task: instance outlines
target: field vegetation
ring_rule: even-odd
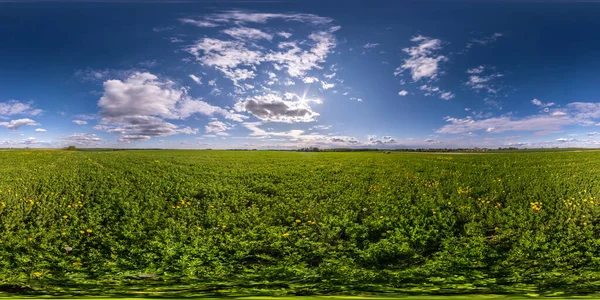
[[[351,153],[244,151],[105,151],[21,150],[0,152],[0,287],[1,291],[61,294],[84,290],[91,294],[149,291],[214,295],[222,293],[270,294],[437,293],[528,293],[545,294],[594,292],[600,287],[600,152],[543,152],[479,154],[436,154],[363,152]]]

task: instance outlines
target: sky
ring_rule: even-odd
[[[0,148],[43,147],[190,148],[229,148],[294,149],[303,147],[444,148],[471,147],[600,147],[600,18],[600,1],[386,1],[160,1],[0,1]]]

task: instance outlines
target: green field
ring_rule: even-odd
[[[250,151],[101,151],[21,150],[0,152],[0,292],[12,291],[21,294],[87,295],[114,294],[176,296],[362,294],[398,295],[482,293],[564,295],[594,292],[600,289],[600,152],[543,152],[479,154],[353,153],[317,153]]]

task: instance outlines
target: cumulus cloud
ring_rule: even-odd
[[[466,70],[469,75],[470,73],[469,79],[466,85],[472,88],[473,90],[478,91],[483,90],[489,92],[487,93],[496,94],[498,91],[500,89],[493,84],[493,80],[504,76],[500,73],[494,73],[486,75],[482,74],[488,70],[483,66],[478,66],[478,67]]]
[[[482,65],[479,66],[474,68],[472,68],[467,70],[467,73],[470,74],[479,74],[484,72],[485,71],[485,67]]]
[[[429,80],[436,79],[440,73],[440,69],[439,65],[443,62],[449,61],[448,60],[447,56],[435,54],[442,49],[442,44],[441,40],[427,37],[420,35],[411,39],[412,42],[418,43],[417,45],[412,47],[403,49],[403,51],[409,55],[402,65],[398,67],[394,73],[396,76],[401,73],[408,70],[410,72],[412,79],[416,82],[423,79]]]
[[[247,112],[251,113],[258,118],[264,121],[275,122],[293,123],[294,122],[311,122],[316,120],[315,118],[320,115],[313,111],[309,105],[307,100],[301,101],[291,101],[282,99],[279,95],[271,94],[267,94],[247,98],[236,103],[235,109],[240,112]],[[318,103],[320,101],[313,101]]]
[[[283,31],[279,32],[277,32],[277,36],[278,35],[282,37],[287,39],[291,37],[292,35],[291,33]]]
[[[430,139],[425,139],[424,142],[428,144],[440,144],[441,142],[441,141],[429,138]]]
[[[401,90],[398,94],[401,96],[406,96],[408,93],[409,92],[405,90]]]
[[[202,85],[202,83],[201,78],[193,74],[189,74],[189,77],[196,83],[200,85]]]
[[[396,143],[396,139],[390,136],[386,136],[380,137],[380,138],[375,135],[369,135],[368,138],[369,143],[373,145],[377,145],[392,144]]]
[[[325,135],[314,132],[306,134],[303,130],[275,131],[269,128],[267,130],[260,128],[264,123],[259,122],[245,122],[241,125],[251,131],[250,137],[259,139],[282,142],[275,148],[304,147],[310,146],[321,147],[359,146],[364,144],[354,137],[348,136],[337,136]]]
[[[197,61],[203,65],[216,68],[235,83],[241,79],[235,76],[240,71],[239,67],[247,67],[254,69],[264,63],[270,63],[276,65],[278,69],[286,70],[289,76],[296,77],[303,77],[309,70],[322,68],[320,65],[336,45],[335,39],[331,31],[317,31],[309,35],[307,40],[300,43],[296,41],[278,43],[278,51],[274,50],[266,51],[261,47],[251,42],[242,40],[221,40],[207,37],[199,41],[194,45],[185,49],[191,54],[195,56]],[[302,48],[308,44],[308,49]],[[244,68],[246,72],[252,72]],[[253,78],[254,76],[245,78]]]
[[[41,114],[43,110],[33,108],[31,102],[25,103],[21,102],[17,100],[10,100],[6,102],[0,102],[0,118],[6,118],[10,116],[18,115],[31,116],[36,116]]]
[[[330,141],[334,143],[351,144],[358,144],[359,142],[355,137],[341,136],[333,136],[329,138]]]
[[[47,132],[47,130],[42,128],[38,128],[34,130],[37,132]]]
[[[222,32],[234,38],[241,40],[257,40],[264,39],[269,41],[273,39],[273,36],[262,31],[254,28],[242,27],[232,28],[224,30]]]
[[[28,118],[23,118],[25,119],[20,119],[12,120],[8,122],[0,122],[0,126],[4,127],[10,130],[16,130],[23,126],[35,126],[40,125],[33,120]]]
[[[303,80],[304,83],[312,83],[317,82],[320,80],[318,79],[319,78],[313,77],[307,76],[309,77],[304,77]]]
[[[72,120],[73,123],[80,125],[87,125],[88,123],[87,121],[79,120]]]
[[[321,84],[323,89],[325,90],[335,87],[335,84],[333,83],[328,83],[324,81],[322,81]]]
[[[563,143],[568,142],[572,142],[577,140],[573,138],[557,138],[556,141],[559,142]]]
[[[86,133],[75,133],[75,134],[61,138],[72,143],[78,145],[91,145],[96,144],[102,141],[102,139],[98,137],[94,134]]]
[[[449,100],[455,97],[456,96],[452,93],[447,91],[441,90],[439,87],[435,86],[427,85],[423,85],[419,87],[419,90],[424,91],[424,95],[427,96],[439,96],[439,98],[445,100]]]
[[[199,114],[209,116],[220,115],[225,118],[235,121],[241,121],[247,117],[210,104],[198,99],[194,99],[187,95],[186,89],[178,87],[171,81],[160,81],[157,76],[150,73],[135,73],[123,81],[119,80],[107,80],[104,84],[104,93],[98,103],[100,108],[101,122],[102,127],[95,127],[111,133],[119,133],[121,141],[134,141],[159,136],[165,136],[177,134],[197,134],[197,129],[181,126],[165,121],[166,119],[177,120],[185,119],[195,114]]]
[[[226,123],[219,121],[214,120],[214,121],[209,122],[205,127],[205,131],[208,133],[213,133],[217,135],[223,135],[221,136],[230,135],[224,131],[231,130],[234,126],[231,124]]]
[[[11,140],[6,140],[0,141],[0,145],[14,147],[12,146],[21,147],[28,147],[33,145],[44,144],[49,145],[49,143],[41,142],[37,141],[37,139],[33,137],[28,137],[30,138],[23,139],[19,141]]]

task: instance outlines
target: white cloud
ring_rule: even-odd
[[[472,68],[467,70],[467,73],[470,74],[479,74],[484,72],[485,71],[485,67],[482,65],[479,66],[474,68]]]
[[[308,129],[311,130],[327,130],[331,128],[333,126],[329,125],[315,125]]]
[[[304,83],[310,83],[319,82],[319,79],[315,77],[304,77],[303,80]]]
[[[329,138],[329,142],[330,141],[337,144],[349,144],[351,145],[360,143],[355,137],[343,136],[333,136]]]
[[[412,79],[416,82],[422,79],[427,79],[429,80],[436,79],[440,73],[439,66],[440,63],[448,61],[447,57],[443,55],[437,55],[436,52],[442,48],[440,39],[434,39],[420,35],[411,39],[412,42],[417,42],[419,45],[403,49],[409,56],[402,65],[398,67],[394,73],[395,76],[409,69]]]
[[[47,132],[47,130],[42,128],[38,128],[34,130],[37,132]]]
[[[319,65],[324,62],[329,53],[336,47],[336,40],[331,31],[318,31],[313,33],[308,36],[312,46],[309,50],[304,50],[295,42],[284,42],[279,44],[279,48],[283,50],[287,49],[287,51],[277,52],[271,52],[265,55],[265,61],[267,61],[281,65],[291,77],[300,77],[305,75],[310,70],[323,68]]]
[[[396,144],[396,139],[390,136],[386,136],[380,137],[380,138],[375,135],[369,135],[368,138],[369,143],[373,145]]]
[[[35,126],[40,125],[33,120],[28,118],[23,118],[25,119],[20,119],[12,120],[9,122],[0,122],[0,126],[4,127],[10,130],[16,130],[23,126]]]
[[[449,92],[442,92],[440,95],[440,99],[447,100],[449,100],[455,97],[455,95],[453,93]]]
[[[279,32],[277,32],[277,36],[278,35],[282,37],[287,39],[291,37],[292,35],[291,33],[283,31]]]
[[[579,122],[585,123],[587,125],[591,125],[594,123],[589,119],[596,119],[600,118],[600,103],[584,102],[574,102],[568,104],[567,108],[574,118]]]
[[[189,77],[196,83],[200,85],[202,85],[202,83],[201,78],[193,74],[190,74]]]
[[[75,134],[68,136],[60,138],[67,141],[68,141],[69,144],[81,145],[82,146],[93,145],[97,144],[103,140],[94,134],[86,133],[73,133]]]
[[[307,103],[311,100],[297,101],[293,101],[283,100],[280,96],[273,94],[268,94],[266,95],[249,97],[236,103],[235,109],[240,112],[244,112],[245,111],[251,113],[258,118],[264,121],[275,122],[293,123],[294,122],[313,122],[319,114],[313,111],[311,107]],[[318,102],[320,101],[314,100],[313,102]]]
[[[208,123],[205,127],[205,131],[208,133],[214,133],[218,135],[230,135],[225,132],[226,131],[231,129],[235,127],[231,124],[230,124],[215,120]]]
[[[189,24],[194,25],[200,27],[209,27],[207,28],[214,27],[218,27],[219,25],[209,21],[197,20],[186,18],[181,18],[183,19],[179,19],[179,21],[185,24]]]
[[[487,69],[483,66],[478,66],[478,67],[467,70],[467,73],[472,75],[469,76],[469,80],[466,85],[477,91],[484,90],[492,94],[496,94],[499,90],[496,86],[490,82],[498,78],[503,77],[503,74],[499,73],[495,73],[487,75],[482,75]]]
[[[557,138],[556,141],[559,142],[563,142],[561,143],[568,142],[572,142],[577,140],[573,138]]]
[[[331,83],[329,83],[322,81],[321,84],[322,84],[322,88],[325,90],[335,87],[335,84]]]
[[[272,40],[273,36],[262,31],[254,28],[242,27],[235,27],[237,28],[232,28],[224,30],[222,32],[234,38],[241,40],[259,40],[261,39]]]
[[[364,45],[363,48],[367,49],[374,48],[380,45],[379,43],[368,43]]]
[[[170,37],[169,40],[172,43],[181,43],[185,41],[181,39],[176,37]]]
[[[273,19],[280,19],[286,21],[291,21],[304,23],[308,23],[314,25],[323,25],[332,22],[333,19],[310,14],[294,14],[272,13],[261,13],[239,10],[229,10],[204,16],[198,19],[180,19],[181,22],[191,24],[200,27],[215,27],[228,24],[238,24],[255,23],[264,24]]]
[[[331,79],[336,76],[336,72],[334,72],[330,74],[324,74],[323,76],[326,78]]]
[[[282,51],[272,51],[267,52],[262,48],[256,45],[239,40],[229,41],[225,41],[212,38],[205,38],[201,40],[194,45],[186,49],[188,52],[196,57],[197,61],[203,65],[213,67],[222,72],[228,78],[232,79],[235,83],[239,78],[235,76],[239,71],[238,67],[245,66],[255,69],[262,63],[269,62],[277,65],[279,69],[286,69],[288,74],[293,77],[300,77],[305,75],[309,71],[313,69],[321,69],[321,64],[336,45],[335,39],[332,33],[328,31],[317,31],[308,36],[308,41],[303,41],[301,45],[309,45],[310,49],[302,49],[298,42],[285,42],[279,43],[279,47]],[[245,70],[247,73],[252,71]]]
[[[200,114],[208,116],[220,115],[230,120],[241,121],[248,117],[230,112],[224,109],[210,104],[199,99],[194,99],[187,95],[187,89],[176,87],[173,81],[159,81],[157,76],[150,73],[135,73],[124,81],[118,80],[107,80],[104,84],[104,93],[98,103],[100,108],[101,122],[102,127],[94,127],[108,132],[121,134],[120,141],[127,142],[150,138],[156,136],[165,136],[177,134],[195,134],[198,130],[187,127],[180,126],[164,121],[170,119],[178,120],[185,119],[195,114]]]
[[[195,56],[200,63],[207,66],[213,66],[222,71],[225,70],[230,70],[240,65],[254,65],[258,64],[263,60],[262,53],[258,50],[249,50],[243,41],[225,41],[212,38],[204,38],[194,45],[186,49],[190,53]]]
[[[80,125],[87,125],[88,123],[88,122],[81,120],[72,120],[73,123]]]
[[[32,116],[36,116],[42,113],[42,109],[34,109],[30,103],[24,103],[17,100],[10,100],[6,102],[0,102],[0,118],[5,118],[9,116],[19,115]]]
[[[439,87],[435,86],[425,85],[423,85],[419,87],[419,91],[420,90],[425,92],[424,96],[433,96],[437,95],[441,99],[445,100],[449,100],[455,97],[453,93],[446,91],[440,89]]]
[[[466,134],[470,132],[482,131],[486,131],[490,133],[515,132],[531,132],[542,133],[560,132],[564,127],[569,125],[592,126],[598,124],[597,120],[600,119],[600,103],[588,102],[575,102],[566,104],[566,108],[555,110],[549,114],[540,114],[518,118],[511,116],[489,117],[485,117],[481,119],[476,119],[472,117],[461,118],[445,117],[447,123],[435,132],[443,134]],[[553,106],[555,103],[546,103],[534,98],[531,102],[538,107],[546,107]]]
[[[476,43],[482,45],[486,45],[494,42],[498,40],[497,39],[505,35],[501,33],[494,33],[494,34],[480,38],[471,39],[472,44],[473,43]]]
[[[469,132],[482,131],[492,132],[497,133],[513,131],[522,131],[545,132],[560,131],[562,127],[574,123],[569,117],[559,117],[544,115],[536,115],[519,119],[506,116],[494,117],[476,120],[471,117],[461,118],[446,117],[445,119],[448,123],[435,132],[442,134],[465,134]]]
[[[592,132],[588,132],[587,135],[590,136],[594,136],[598,134],[598,132],[594,132],[596,131]]]
[[[401,90],[398,94],[401,96],[406,96],[408,93],[409,92],[405,90]]]

